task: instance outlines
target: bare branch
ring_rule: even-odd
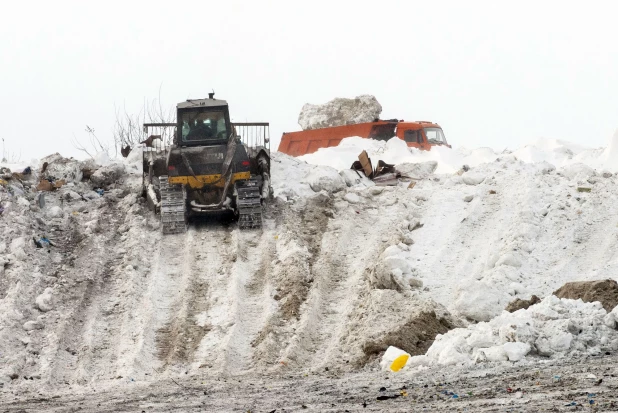
[[[77,149],[87,154],[90,158],[94,159],[92,152],[95,154],[101,152],[105,153],[110,158],[110,150],[109,145],[105,144],[97,137],[95,133],[95,129],[87,125],[85,130],[88,134],[88,145],[83,144],[74,134],[71,141],[72,145]]]
[[[124,106],[121,111],[115,106],[116,120],[113,130],[114,143],[117,153],[119,149],[123,156],[127,156],[131,149],[139,145],[145,137],[143,127],[143,123],[169,123],[174,117],[174,107],[171,107],[169,111],[165,111],[161,102],[161,85],[159,89],[159,93],[158,98],[151,100],[144,99],[141,110],[135,114],[130,114]],[[164,131],[161,139],[165,142],[169,142],[172,137],[173,131]]]

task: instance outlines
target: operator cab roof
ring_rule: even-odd
[[[227,101],[223,100],[215,99],[189,99],[184,102],[177,103],[177,109],[193,108],[208,107],[215,107],[228,106]]]

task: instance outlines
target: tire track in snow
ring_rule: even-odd
[[[225,372],[236,374],[248,371],[254,368],[254,341],[268,320],[273,300],[271,296],[271,287],[268,281],[269,268],[274,252],[274,236],[269,223],[265,222],[264,229],[255,231],[234,231],[232,237],[236,258],[231,268],[230,281],[228,294],[231,304],[230,313],[233,319],[233,323],[220,348],[221,353],[222,367]]]
[[[212,290],[221,288],[216,279],[226,274],[229,263],[229,230],[219,225],[202,225],[198,223],[190,228],[185,236],[184,251],[180,262],[175,262],[176,271],[173,279],[164,280],[167,290],[173,295],[164,311],[165,324],[156,329],[157,356],[164,366],[171,366],[175,369],[197,368],[202,366],[198,350],[203,339],[214,327],[203,318],[213,304],[210,299]]]
[[[187,248],[193,238],[193,230],[185,234],[158,235],[158,245],[152,253],[154,258],[151,268],[148,287],[142,299],[142,312],[140,329],[142,334],[135,363],[137,368],[150,373],[155,369],[159,372],[170,360],[171,346],[174,341],[170,334],[160,333],[161,329],[173,330],[168,327],[171,319],[182,302],[182,295],[185,289],[186,276],[183,272],[183,264],[186,260]]]
[[[348,210],[334,220],[331,225],[325,225],[319,234],[319,250],[314,252],[314,262],[311,268],[313,280],[307,299],[301,307],[301,316],[297,324],[295,335],[283,353],[283,358],[290,360],[300,367],[315,370],[320,370],[334,363],[339,364],[345,363],[346,353],[343,341],[350,327],[350,316],[356,308],[355,302],[360,296],[360,290],[365,288],[365,269],[375,262],[384,247],[389,245],[382,242],[383,238],[394,231],[395,224],[400,218],[396,215],[387,214],[374,208],[368,208],[362,211]],[[367,222],[372,222],[372,230],[362,229]]]
[[[63,329],[57,337],[52,350],[48,350],[45,356],[49,361],[45,369],[49,374],[50,381],[76,381],[83,384],[94,379],[106,379],[108,375],[114,373],[118,356],[115,350],[120,331],[121,312],[116,306],[119,287],[114,281],[114,269],[122,258],[109,254],[107,243],[118,241],[114,231],[118,224],[118,218],[110,214],[108,222],[113,229],[111,238],[98,238],[96,243],[87,246],[87,252],[81,251],[72,271],[77,275],[77,284],[67,287],[75,291],[73,297],[77,298],[78,304],[72,312],[63,314],[62,319]]]

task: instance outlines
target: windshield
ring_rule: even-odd
[[[433,144],[446,144],[446,140],[444,136],[443,131],[439,128],[424,128],[424,130],[428,143]]]
[[[227,140],[230,134],[228,132],[223,111],[215,111],[212,110],[196,112],[192,111],[183,113],[181,118],[182,122],[182,141],[186,142],[190,141],[205,140]]]

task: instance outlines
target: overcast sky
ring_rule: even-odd
[[[483,1],[293,1],[118,1],[95,2],[57,1],[8,2],[0,15],[0,137],[5,139],[5,152],[25,160],[59,151],[66,156],[84,157],[70,144],[73,136],[86,142],[86,124],[93,128],[101,139],[111,139],[116,107],[138,112],[144,100],[158,97],[160,87],[163,104],[169,107],[188,98],[206,97],[211,88],[230,103],[231,115],[235,121],[269,121],[275,147],[283,131],[298,130],[297,117],[303,103],[321,103],[334,98],[373,93],[383,106],[382,117],[439,122],[452,146],[514,148],[540,137],[564,139],[590,146],[604,146],[618,126],[618,35],[617,2]]]

